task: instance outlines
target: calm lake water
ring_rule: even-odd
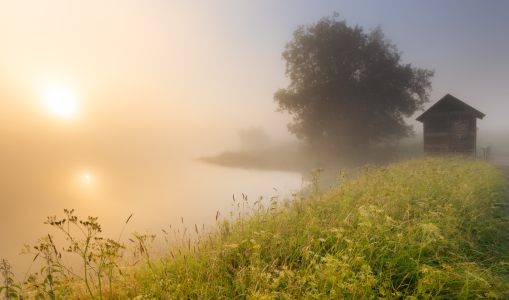
[[[162,229],[169,229],[170,225],[181,226],[181,217],[190,229],[196,224],[201,228],[202,224],[211,225],[215,223],[216,212],[219,210],[222,216],[227,216],[232,207],[232,195],[236,194],[236,199],[242,199],[241,193],[247,194],[251,204],[261,196],[267,201],[276,195],[285,196],[301,188],[302,175],[298,173],[236,169],[221,167],[196,161],[191,158],[158,160],[150,159],[131,160],[125,157],[95,157],[91,160],[68,159],[65,155],[57,159],[58,153],[50,159],[19,153],[9,153],[3,152],[0,161],[3,170],[0,174],[0,195],[2,202],[0,221],[0,259],[4,258],[9,260],[13,266],[16,278],[22,279],[31,261],[31,256],[18,254],[25,243],[34,246],[38,238],[46,235],[63,236],[56,229],[43,223],[48,215],[57,215],[57,218],[64,218],[63,208],[74,209],[77,216],[84,219],[88,216],[96,216],[103,227],[103,236],[117,238],[131,212],[133,216],[126,227],[123,237],[127,237],[135,230],[139,232],[148,229],[162,239]],[[56,245],[60,250],[65,245]],[[32,269],[30,273],[37,271]]]

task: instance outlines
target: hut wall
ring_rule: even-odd
[[[476,117],[472,112],[466,111],[454,111],[452,112],[440,112],[432,113],[425,117],[423,124],[424,130],[424,152],[428,154],[433,153],[455,153],[475,156],[476,146]],[[460,139],[452,134],[452,124],[459,121],[468,121],[469,123],[468,135],[465,137]]]

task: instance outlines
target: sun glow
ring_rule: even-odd
[[[58,85],[52,85],[45,88],[43,93],[44,101],[49,109],[54,113],[61,116],[66,117],[72,116],[75,112],[77,108],[77,99],[74,93],[68,88],[64,86]]]
[[[70,193],[76,193],[75,195],[81,197],[85,197],[86,201],[96,200],[100,198],[101,192],[101,179],[100,175],[92,170],[88,169],[77,169],[73,176],[69,177],[69,186],[73,192]]]
[[[78,183],[81,188],[90,191],[92,188],[92,191],[97,183],[96,177],[92,174],[88,172],[80,172],[78,175],[77,173],[78,177],[76,183]]]
[[[86,173],[81,175],[81,179],[82,183],[83,183],[87,186],[88,186],[93,183],[92,177],[91,177],[89,173]]]

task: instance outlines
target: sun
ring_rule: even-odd
[[[89,173],[82,173],[79,175],[81,184],[83,184],[83,186],[89,187],[93,184],[94,184],[93,176]]]
[[[58,115],[65,117],[69,117],[73,115],[76,111],[77,107],[77,99],[74,93],[68,88],[64,86],[60,85],[52,85],[45,88],[43,94],[44,101],[49,110]]]

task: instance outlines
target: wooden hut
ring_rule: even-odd
[[[472,156],[476,157],[477,118],[482,119],[486,115],[449,94],[447,94],[417,118],[416,120],[423,123],[424,143],[424,154],[430,154],[434,153],[441,154],[454,153]]]

